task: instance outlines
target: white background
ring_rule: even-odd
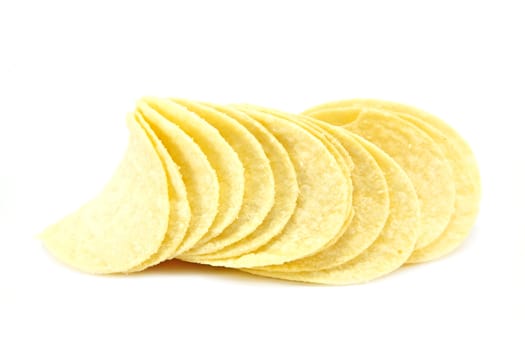
[[[74,349],[191,348],[373,348],[436,349],[484,346],[489,348],[524,349],[525,341],[517,333],[525,328],[525,242],[524,167],[525,27],[520,1],[361,1],[185,1],[158,2],[154,1],[1,1],[0,11],[0,349],[37,348]],[[471,144],[480,162],[483,184],[482,212],[471,236],[455,254],[433,263],[405,268],[387,277],[365,285],[341,287],[319,287],[253,277],[239,272],[173,263],[133,276],[100,277],[81,274],[55,262],[34,237],[45,227],[93,196],[110,176],[126,146],[125,114],[134,108],[134,101],[142,95],[175,96],[222,103],[246,102],[298,112],[319,103],[341,98],[370,97],[409,103],[435,113],[457,128]]]

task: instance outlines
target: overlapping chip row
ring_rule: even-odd
[[[252,274],[289,280],[328,284],[348,284],[365,282],[393,272],[404,264],[424,262],[442,257],[458,247],[472,228],[479,208],[480,182],[476,161],[469,146],[452,128],[436,117],[410,106],[371,99],[357,99],[327,103],[296,115],[252,105],[221,105],[177,99],[148,97],[139,101],[136,110],[126,118],[130,134],[128,150],[114,175],[98,196],[73,213],[44,231],[42,238],[46,246],[58,259],[75,268],[91,273],[127,273],[143,270],[169,259],[241,269]]]

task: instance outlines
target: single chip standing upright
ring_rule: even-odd
[[[145,261],[129,270],[128,272],[134,272],[142,270],[171,258],[177,250],[184,239],[191,219],[191,210],[188,201],[186,189],[179,169],[173,161],[159,139],[144,119],[140,112],[136,111],[134,117],[144,130],[158,154],[162,162],[167,177],[168,191],[170,210],[167,231],[164,239],[158,251]]]
[[[158,154],[145,132],[135,119],[128,116],[127,123],[130,133],[128,148],[123,159],[110,180],[99,195],[76,211],[45,230],[41,237],[47,249],[58,259],[71,266],[86,272],[99,274],[125,272],[139,265],[157,252],[162,243],[167,231],[170,208],[166,173]]]

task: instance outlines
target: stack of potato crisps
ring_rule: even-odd
[[[179,99],[143,98],[127,119],[130,135],[128,149],[116,172],[99,195],[78,210],[46,229],[41,236],[47,248],[60,260],[82,271],[102,274],[140,271],[170,259],[241,269],[253,274],[289,280],[329,284],[348,284],[365,282],[393,272],[404,264],[424,262],[442,257],[457,248],[470,232],[478,212],[480,196],[480,179],[476,161],[468,145],[452,128],[436,117],[418,109],[400,104],[369,99],[358,99],[326,103],[297,115],[251,105],[218,105]]]

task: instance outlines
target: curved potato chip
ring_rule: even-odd
[[[184,239],[179,247],[172,253],[171,258],[189,249],[205,235],[212,224],[217,214],[219,203],[219,186],[216,174],[205,155],[194,141],[175,124],[169,121],[143,102],[139,102],[136,108],[143,117],[153,132],[167,150],[167,154],[161,154],[161,158],[169,159],[178,167],[185,185],[188,199],[191,210],[191,219]]]
[[[166,174],[159,156],[145,132],[134,118],[128,116],[127,122],[130,132],[129,145],[124,157],[111,179],[99,195],[76,211],[45,230],[41,237],[48,250],[61,261],[80,270],[91,273],[107,273],[124,272],[136,267],[158,251],[167,232],[170,209]]]
[[[214,221],[208,231],[197,244],[202,244],[217,236],[228,226],[235,220],[241,208],[244,191],[244,171],[243,166],[238,156],[231,146],[227,143],[217,130],[197,115],[184,107],[171,100],[158,98],[149,97],[141,99],[144,102],[168,120],[176,124],[197,143],[207,157],[209,162],[216,171],[219,183],[219,209]]]
[[[267,243],[280,232],[292,215],[296,206],[299,191],[294,167],[285,149],[273,135],[265,128],[260,123],[249,117],[244,113],[230,107],[211,104],[206,105],[226,114],[238,122],[257,138],[270,162],[274,179],[275,191],[275,200],[272,208],[261,225],[254,230],[249,236],[214,253],[199,256],[199,261],[204,261],[212,259],[223,259],[235,257],[254,251]]]
[[[264,271],[252,269],[244,269],[242,270],[253,274],[282,279],[315,283],[330,284],[345,284],[362,283],[382,276],[395,270],[401,266],[411,254],[419,235],[419,208],[417,195],[411,181],[399,165],[390,157],[374,145],[361,138],[356,138],[375,159],[384,174],[388,187],[390,202],[390,209],[387,221],[379,237],[362,253],[353,259],[335,267],[316,271],[293,272]]]
[[[141,125],[157,152],[163,164],[168,180],[168,191],[170,206],[170,210],[167,231],[164,239],[158,251],[146,260],[137,266],[127,272],[133,272],[140,271],[157,264],[172,257],[185,237],[191,218],[191,213],[186,190],[181,174],[164,146],[140,113],[136,112],[134,116],[139,124]]]
[[[389,214],[389,206],[388,187],[383,173],[372,155],[360,144],[359,140],[349,131],[318,120],[308,118],[308,122],[317,124],[338,139],[349,154],[355,166],[351,175],[354,190],[352,202],[354,210],[354,217],[346,231],[334,245],[311,256],[280,265],[268,266],[257,268],[267,271],[296,272],[301,271],[316,271],[331,268],[349,261],[360,254],[374,242],[382,231]]]
[[[172,257],[177,250],[184,238],[190,222],[191,216],[191,212],[185,186],[178,168],[170,157],[166,149],[140,113],[136,112],[134,117],[144,130],[155,148],[164,167],[168,181],[168,193],[170,204],[170,210],[168,222],[168,228],[159,250],[145,261],[129,270],[128,272],[133,272],[140,271],[164,261]]]
[[[278,118],[284,118],[298,125],[320,140],[334,157],[339,165],[345,177],[349,189],[347,202],[348,204],[347,213],[347,217],[338,235],[334,236],[322,249],[325,249],[334,244],[346,231],[350,225],[354,215],[352,204],[353,187],[351,177],[351,172],[354,167],[353,161],[346,150],[337,139],[314,123],[308,123],[305,117],[303,117],[264,107],[245,104],[239,106],[255,110],[272,115]]]
[[[348,205],[348,189],[347,181],[339,165],[334,157],[320,140],[293,122],[245,107],[236,107],[258,121],[274,135],[286,149],[295,167],[300,193],[294,213],[280,234],[275,237],[268,244],[253,252],[236,258],[210,261],[205,262],[212,265],[235,267],[254,267],[282,263],[300,258],[314,253],[321,249],[338,234],[347,217]]]
[[[232,147],[239,157],[244,167],[245,185],[242,206],[236,220],[226,228],[217,236],[203,245],[198,245],[188,251],[182,256],[197,256],[215,252],[246,237],[260,225],[273,206],[275,198],[274,177],[268,160],[261,145],[251,133],[239,123],[225,114],[199,103],[180,99],[174,99],[177,103],[195,113],[219,131],[222,136]]]
[[[328,105],[322,105],[327,107],[346,106],[360,106],[380,109],[395,113],[400,117],[412,123],[426,133],[440,146],[452,169],[455,185],[456,193],[454,211],[450,221],[444,232],[434,241],[429,245],[421,249],[416,250],[407,263],[417,263],[437,259],[453,251],[465,240],[473,226],[478,213],[481,194],[480,174],[474,154],[465,140],[451,127],[442,120],[428,113],[416,108],[398,103],[371,99],[351,99],[353,100],[333,102]]]
[[[452,178],[452,171],[441,150],[431,138],[416,127],[393,114],[375,109],[367,109],[347,107],[340,108],[316,109],[305,113],[315,118],[340,125],[374,143],[392,157],[403,169],[412,181],[417,192],[421,210],[421,235],[415,249],[421,248],[429,244],[438,237],[448,224],[454,208],[455,187]]]

